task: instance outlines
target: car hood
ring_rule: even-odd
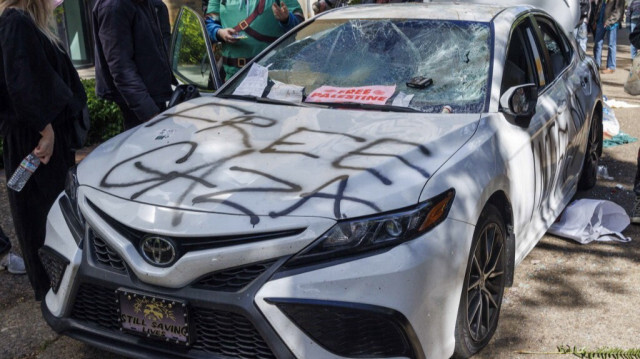
[[[416,203],[425,184],[432,174],[474,134],[480,116],[476,114],[430,114],[328,109],[311,107],[296,107],[206,98],[200,98],[176,106],[143,125],[117,136],[95,149],[78,167],[78,183],[127,200],[175,209],[242,215],[248,216],[254,226],[265,216],[273,219],[283,216],[312,216],[338,219],[363,216],[409,206]]]

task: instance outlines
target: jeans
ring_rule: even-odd
[[[634,59],[637,53],[637,50],[631,43],[630,47],[631,55],[631,59]],[[630,32],[633,32],[637,24],[638,20],[632,20],[630,24]]]
[[[580,26],[577,28],[576,35],[576,39],[578,44],[583,51],[586,52],[587,46],[588,33],[587,28],[587,23],[583,22],[582,22]]]
[[[638,155],[637,164],[635,180],[634,181],[634,191],[636,195],[636,196],[640,197],[640,150],[639,148]]]
[[[604,39],[607,32],[609,36],[608,45],[607,68],[612,69],[616,69],[616,56],[617,34],[617,27],[613,27],[609,30],[606,30],[604,26],[597,26],[596,31],[594,38],[594,58],[599,69],[601,67],[601,62],[602,50]]]

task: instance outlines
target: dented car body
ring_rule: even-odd
[[[395,357],[428,358],[470,357],[488,343],[497,325],[503,290],[512,282],[514,269],[532,249],[578,189],[594,186],[601,147],[602,94],[596,67],[546,13],[527,6],[508,7],[447,4],[396,4],[339,8],[305,22],[277,41],[213,94],[180,103],[146,123],[100,145],[70,173],[67,188],[50,211],[42,257],[53,284],[43,303],[43,316],[56,331],[121,354],[144,357],[283,358]],[[204,92],[216,88],[219,77],[207,61],[185,49],[188,24],[176,24],[173,58],[177,78],[194,83]],[[197,20],[195,34],[208,41]]]

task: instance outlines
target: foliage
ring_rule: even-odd
[[[181,21],[179,24],[178,35],[175,48],[179,49],[179,53],[173,55],[178,57],[176,62],[174,58],[174,63],[182,65],[193,65],[200,64],[204,56],[206,56],[206,47],[204,35],[202,33],[200,22],[194,14],[188,11],[184,11],[182,15]]]
[[[566,345],[557,347],[559,354],[572,354],[577,357],[581,358],[596,359],[603,359],[607,358],[616,359],[640,359],[640,349],[632,349],[626,350],[618,348],[601,347],[595,350],[588,350],[584,348],[577,348]]]
[[[568,345],[557,346],[557,352],[545,352],[523,351],[517,351],[518,354],[552,355],[554,356],[562,354],[568,355],[572,355],[579,358],[588,359],[640,359],[640,348],[624,349],[619,348],[601,347],[595,350],[589,350],[584,348],[572,347]]]
[[[88,98],[87,102],[91,120],[91,126],[87,138],[87,146],[100,143],[122,132],[123,128],[122,125],[123,121],[120,110],[115,103],[98,98],[95,93],[95,79],[83,79],[82,81]]]

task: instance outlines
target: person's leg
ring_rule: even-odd
[[[631,216],[631,222],[635,224],[640,224],[640,147],[638,150],[637,166],[635,179],[634,184],[634,190],[636,197],[633,210]]]
[[[605,32],[605,30],[603,26],[597,25],[596,30],[594,37],[594,59],[599,69],[601,69],[601,61],[602,49]]]
[[[39,188],[34,183],[34,179],[41,171],[45,171],[48,165],[40,165],[20,192],[9,190],[7,192],[17,240],[21,251],[29,280],[34,291],[36,300],[42,300],[49,288],[49,281],[46,273],[41,263],[37,252],[44,242],[46,213],[41,208],[42,199],[38,195]],[[20,164],[22,160],[38,143],[40,135],[26,128],[10,129],[4,138],[3,151],[5,174],[7,181]],[[54,151],[57,142],[61,141],[65,136],[57,136],[54,145]],[[51,157],[51,161],[55,160],[55,155]]]
[[[617,26],[613,26],[608,32],[609,34],[608,45],[607,68],[611,70],[616,70],[617,38]]]
[[[635,57],[637,53],[637,50],[631,43],[630,47],[631,55],[631,56],[632,61]],[[636,26],[636,21],[631,21],[630,26],[630,32],[633,32]]]
[[[11,248],[11,243],[9,239],[4,232],[0,226],[0,257],[1,257],[7,254]]]

